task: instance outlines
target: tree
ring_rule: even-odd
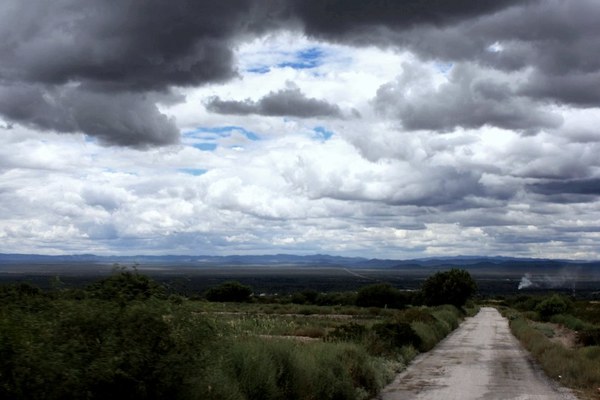
[[[205,296],[207,300],[217,302],[243,302],[248,301],[253,292],[251,288],[236,281],[228,281],[230,282],[225,282],[216,287],[211,288],[206,292]]]
[[[386,283],[380,283],[366,286],[360,289],[357,295],[356,305],[363,307],[379,307],[402,308],[408,304],[408,297],[399,290]]]
[[[130,271],[122,267],[116,266],[112,275],[99,281],[88,287],[88,291],[95,297],[105,300],[114,300],[123,303],[134,300],[146,300],[152,297],[165,298],[165,291],[163,287],[147,276],[140,274],[134,266],[133,271]]]
[[[291,302],[295,304],[315,304],[316,300],[319,295],[317,291],[310,289],[305,289],[304,291],[298,292],[293,293],[291,297]]]
[[[467,271],[459,269],[452,269],[448,271],[438,272],[427,279],[423,284],[421,288],[422,297],[426,305],[435,305],[450,304],[459,307],[463,307],[467,300],[475,294],[477,290],[477,286],[475,282]]]

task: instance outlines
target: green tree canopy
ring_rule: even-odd
[[[402,308],[408,304],[408,297],[401,291],[386,283],[380,283],[378,284],[369,285],[360,289],[357,295],[356,305],[363,307],[381,307]]]
[[[253,292],[251,288],[236,281],[229,281],[221,284],[208,290],[205,295],[206,299],[210,301],[221,302],[243,302],[248,301]]]
[[[135,300],[145,300],[154,297],[161,298],[165,297],[165,291],[163,287],[150,278],[137,272],[135,268],[131,271],[117,266],[113,274],[88,287],[88,290],[94,297],[106,300],[114,300],[124,302]]]
[[[434,306],[435,305],[450,304],[459,307],[463,307],[467,300],[475,294],[477,290],[477,286],[475,282],[467,271],[460,269],[452,269],[448,271],[438,272],[427,279],[423,284],[421,288],[423,299],[426,305]]]

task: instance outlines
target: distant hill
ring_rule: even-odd
[[[319,254],[313,255],[300,255],[280,254],[270,255],[188,256],[169,255],[153,256],[144,255],[128,256],[101,256],[90,254],[66,255],[4,254],[0,254],[0,265],[13,264],[109,264],[115,263],[124,264],[132,264],[137,263],[143,265],[158,264],[162,265],[213,266],[225,265],[230,266],[258,265],[265,266],[291,265],[298,266],[334,266],[346,268],[409,269],[430,269],[434,270],[455,267],[459,267],[476,272],[490,269],[530,272],[537,270],[558,270],[566,268],[582,268],[600,271],[600,261],[579,261],[525,258],[464,256],[427,258],[403,260],[377,259],[370,259],[358,257],[348,257]]]

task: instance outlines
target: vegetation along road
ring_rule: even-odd
[[[531,361],[530,357],[510,332],[507,320],[494,308],[483,308],[476,316],[467,320],[453,333],[433,350],[418,357],[408,369],[402,373],[380,393],[379,400],[425,399],[430,400],[442,399],[447,400],[458,399],[462,400],[473,399],[543,399],[547,400],[562,399],[576,399],[568,389],[560,387],[545,376]]]

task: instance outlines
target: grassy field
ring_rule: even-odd
[[[0,286],[0,399],[103,399],[116,394],[133,399],[229,399],[234,400],[269,399],[370,399],[420,352],[429,350],[459,324],[466,313],[453,306],[403,306],[399,309],[345,305],[294,304],[291,300],[318,299],[313,292],[304,292],[283,302],[258,297],[239,303],[192,300],[180,295],[170,294],[154,281],[140,274],[121,271],[84,289],[67,289],[56,283],[54,290],[44,291],[27,284]],[[335,299],[355,299],[356,295],[339,297]]]
[[[600,303],[596,301],[574,301],[568,297],[554,294],[543,296],[520,296],[509,298],[501,308],[505,316],[509,319],[512,332],[530,352],[549,376],[576,390],[582,398],[597,399],[600,391]]]

